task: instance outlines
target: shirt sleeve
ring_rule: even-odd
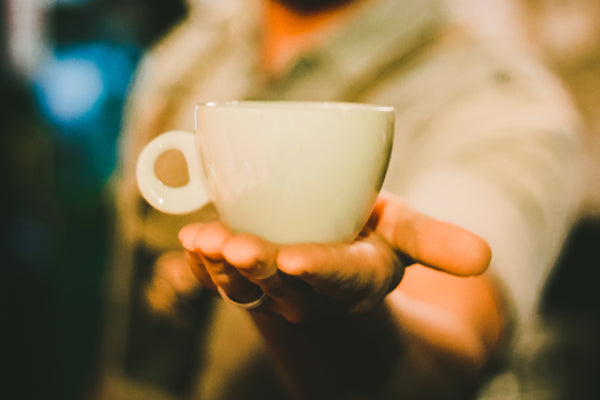
[[[504,286],[517,323],[529,319],[535,311],[541,291],[577,209],[581,192],[578,135],[581,126],[568,101],[560,95],[560,90],[550,93],[550,86],[541,86],[541,91],[527,83],[510,82],[502,85],[489,85],[464,96],[431,119],[413,140],[405,141],[403,145],[415,146],[410,161],[410,178],[398,189],[415,207],[433,216],[462,226],[480,235],[489,242],[493,253],[490,271]],[[395,160],[396,169],[404,160]],[[407,155],[406,148],[400,154]]]

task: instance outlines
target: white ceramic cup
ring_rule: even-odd
[[[323,242],[348,241],[354,239],[367,221],[384,180],[392,147],[395,113],[392,107],[350,103],[230,101],[205,103],[195,106],[196,134],[183,131],[171,131],[159,135],[144,148],[137,162],[137,181],[142,195],[155,208],[165,213],[182,214],[197,210],[209,202],[213,202],[222,221],[233,231],[251,233],[276,243]],[[169,187],[158,179],[154,170],[156,159],[164,152],[172,149],[181,150],[188,165],[189,182],[183,187]]]

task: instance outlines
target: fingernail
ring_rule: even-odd
[[[186,229],[185,227],[180,230],[178,237],[182,245],[187,251],[192,252],[195,250],[194,245],[195,234],[193,230],[189,229]]]

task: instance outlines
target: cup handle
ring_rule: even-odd
[[[201,172],[201,166],[199,162],[193,133],[185,131],[169,131],[158,136],[146,145],[138,157],[136,171],[137,184],[143,197],[155,208],[160,211],[171,214],[185,214],[199,209],[210,201],[202,181]],[[185,186],[177,187],[170,187],[166,185],[156,176],[154,166],[158,157],[166,151],[172,149],[181,151],[187,163],[189,181]]]

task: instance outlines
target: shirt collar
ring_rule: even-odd
[[[445,21],[445,13],[440,0],[373,0],[358,6],[362,8],[337,30],[328,32],[328,37],[318,45],[297,58],[282,75],[273,80],[267,80],[268,85],[259,84],[251,97],[283,98],[290,97],[295,99],[352,100],[352,92],[357,91],[386,66],[397,62],[418,49],[423,47],[440,33]],[[240,49],[249,55],[258,53],[259,40],[247,40],[251,38],[258,39],[260,30],[260,0],[229,0],[230,7],[214,7],[218,10],[216,19],[226,23],[222,25],[238,45],[245,43]],[[206,4],[208,0],[194,0]],[[296,90],[289,90],[292,86]]]
[[[290,69],[270,88],[272,92],[271,97],[311,100],[336,100],[355,101],[386,66],[394,65],[425,45],[440,34],[445,20],[444,10],[439,0],[375,0],[362,5],[362,9],[337,31],[333,31],[319,46],[304,54],[291,64]]]
[[[333,39],[320,50],[322,56],[327,58],[328,62],[335,63],[337,70],[343,74],[345,79],[352,79],[381,67],[405,56],[424,45],[439,34],[444,20],[444,13],[439,0],[378,0],[368,4],[367,8],[331,38]],[[318,50],[315,54],[320,55]]]

